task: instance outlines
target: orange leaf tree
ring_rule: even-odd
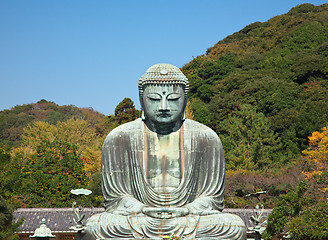
[[[317,131],[313,132],[311,136],[309,138],[309,147],[301,153],[305,154],[304,155],[304,160],[305,168],[303,172],[308,178],[312,178],[313,174],[317,174],[319,175],[324,171],[328,164],[328,124],[325,128],[324,126],[321,131]]]

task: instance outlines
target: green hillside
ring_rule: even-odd
[[[191,106],[195,119],[215,129],[222,139],[226,151],[227,165],[235,169],[244,164],[243,155],[249,154],[250,167],[260,168],[278,162],[282,164],[289,158],[297,155],[307,147],[308,141],[307,137],[327,124],[328,116],[328,4],[317,6],[310,4],[302,4],[292,9],[286,14],[274,17],[266,22],[256,22],[222,40],[207,50],[206,55],[198,56],[182,67],[190,82],[190,92]],[[237,145],[242,151],[236,150]]]
[[[266,22],[256,22],[222,40],[207,50],[206,54],[195,58],[190,62],[184,65],[182,69],[190,81],[190,106],[194,119],[208,125],[217,132],[222,141],[225,152],[227,174],[225,192],[225,202],[227,207],[242,207],[246,205],[254,206],[255,202],[245,197],[248,193],[266,190],[267,194],[261,199],[266,207],[274,207],[273,213],[268,220],[268,226],[263,238],[269,239],[282,232],[288,232],[293,239],[328,239],[328,221],[326,215],[328,208],[326,200],[328,196],[328,71],[328,4],[317,6],[310,4],[302,4],[292,9],[286,14],[274,17]]]
[[[15,146],[19,145],[23,132],[23,128],[32,123],[36,121],[43,121],[47,122],[51,124],[55,124],[59,121],[62,122],[67,120],[73,117],[79,117],[87,120],[94,126],[101,121],[105,116],[95,111],[91,108],[79,108],[72,105],[68,105],[60,106],[52,102],[43,99],[35,103],[19,105],[7,110],[0,111],[0,144],[7,144],[10,146]]]

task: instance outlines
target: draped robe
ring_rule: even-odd
[[[95,238],[160,238],[166,235],[175,235],[187,238],[196,238],[239,239],[246,239],[246,233],[243,221],[238,217],[230,214],[222,213],[224,202],[224,176],[225,172],[223,148],[220,139],[214,131],[204,125],[188,119],[184,120],[179,132],[179,149],[177,153],[180,166],[180,184],[170,192],[160,192],[155,190],[147,180],[148,172],[149,148],[152,143],[151,138],[156,133],[149,130],[141,119],[121,125],[108,134],[103,146],[101,171],[102,181],[102,187],[106,212],[91,217],[87,223],[87,232]],[[136,205],[141,205],[161,209],[180,208],[187,208],[191,214],[181,217],[161,219],[148,216],[139,211],[134,212]]]

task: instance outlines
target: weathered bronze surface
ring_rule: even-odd
[[[158,64],[149,68],[139,82],[140,103],[143,109],[143,117],[120,126],[109,133],[103,145],[102,162],[102,186],[105,202],[106,212],[92,216],[87,223],[87,234],[84,239],[125,238],[160,238],[171,235],[187,238],[246,239],[246,229],[242,220],[237,216],[221,212],[223,208],[224,176],[225,172],[223,148],[220,139],[214,131],[204,125],[188,119],[184,119],[183,115],[187,100],[188,80],[178,68],[169,64]]]

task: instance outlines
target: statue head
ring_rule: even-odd
[[[187,95],[189,87],[188,79],[185,76],[180,69],[170,64],[157,64],[150,67],[140,79],[138,84],[139,90],[139,96],[141,105],[145,119],[155,124],[172,124],[182,119],[187,102]]]

